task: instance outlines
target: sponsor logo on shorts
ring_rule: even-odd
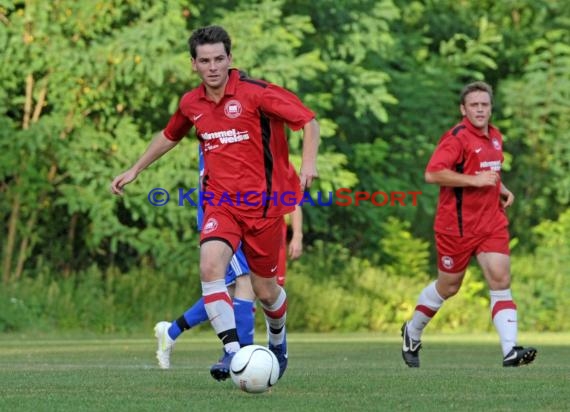
[[[442,256],[441,259],[442,264],[444,268],[449,269],[450,269],[454,266],[454,262],[452,258],[449,256]]]
[[[203,228],[203,232],[206,234],[208,234],[216,230],[218,226],[218,223],[216,219],[214,218],[209,218]]]

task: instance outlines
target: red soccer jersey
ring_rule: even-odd
[[[500,180],[494,187],[440,187],[440,191],[434,227],[435,232],[458,236],[471,236],[491,233],[497,229],[503,228],[509,224],[506,215],[500,204]],[[435,172],[448,169],[469,175],[474,175],[485,170],[500,172],[503,160],[502,145],[502,136],[498,129],[490,125],[488,137],[470,123],[465,117],[462,122],[451,129],[442,136],[426,168],[426,172]]]
[[[302,104],[296,95],[282,88],[264,81],[251,79],[236,69],[230,69],[228,82],[225,89],[225,95],[218,104],[207,98],[204,84],[183,95],[176,113],[171,118],[164,132],[166,137],[174,141],[182,139],[193,125],[201,143],[205,160],[205,171],[203,181],[203,190],[215,196],[206,204],[221,205],[237,210],[241,215],[253,217],[276,217],[292,212],[294,208],[292,196],[301,199],[299,178],[290,164],[287,140],[284,127],[288,125],[292,130],[298,130],[315,117],[314,113]]]

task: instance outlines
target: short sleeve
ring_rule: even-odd
[[[426,168],[426,172],[438,172],[447,169],[454,170],[456,165],[461,162],[463,155],[463,147],[458,137],[454,136],[451,134],[447,134],[443,136],[435,150]]]
[[[189,131],[193,125],[189,118],[184,115],[178,107],[176,112],[172,115],[166,127],[163,132],[166,138],[173,141],[180,141]]]
[[[293,130],[299,130],[315,117],[315,113],[305,106],[295,94],[283,88],[270,83],[262,93],[260,105],[262,110],[266,113],[278,118],[283,121]]]

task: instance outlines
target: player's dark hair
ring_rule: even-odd
[[[493,92],[492,87],[488,84],[482,81],[476,81],[466,85],[462,90],[460,94],[460,104],[465,104],[465,99],[467,95],[475,91],[479,91],[488,92],[491,102],[493,101]]]
[[[204,27],[198,29],[193,32],[188,41],[191,56],[195,59],[196,57],[196,48],[201,45],[210,44],[223,43],[227,55],[231,54],[231,40],[229,35],[223,27],[219,26],[214,25],[210,26]]]

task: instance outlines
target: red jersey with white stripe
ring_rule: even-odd
[[[457,236],[471,236],[491,233],[508,225],[506,214],[500,204],[500,180],[495,186],[475,187],[440,187],[440,191],[434,227],[435,232]],[[471,124],[468,119],[464,117],[463,121],[445,133],[441,138],[426,168],[426,172],[436,172],[446,169],[469,175],[474,175],[482,171],[489,170],[500,173],[504,158],[502,150],[503,139],[498,129],[489,124],[488,136]]]
[[[288,145],[284,125],[294,130],[298,130],[315,117],[314,113],[302,104],[298,97],[285,89],[264,81],[251,79],[237,69],[230,69],[224,96],[218,104],[208,98],[203,84],[185,94],[181,99],[178,110],[171,118],[163,134],[172,141],[181,140],[193,126],[201,143],[205,160],[205,171],[203,179],[203,191],[213,193],[214,198],[208,203],[236,209],[242,216],[259,217],[277,217],[294,211],[290,194],[301,200],[299,177],[289,162]],[[281,200],[284,193],[291,193],[285,196],[285,203]]]

